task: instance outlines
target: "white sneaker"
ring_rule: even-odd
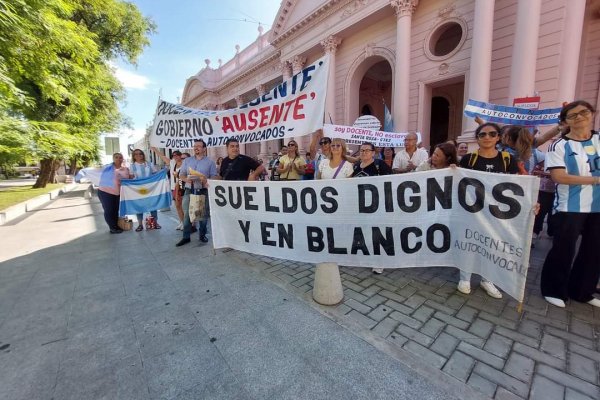
[[[177,225],[176,230],[183,230],[183,223],[181,222]]]
[[[502,298],[502,293],[497,289],[493,283],[488,281],[482,280],[480,284],[480,285],[486,292],[489,296],[498,299]]]
[[[596,307],[600,307],[600,299],[594,298],[593,299],[587,302],[589,304]]]
[[[383,268],[373,268],[372,271],[373,273],[378,274],[382,274],[384,270]]]
[[[460,280],[458,284],[457,289],[458,291],[464,294],[470,294],[471,292],[471,288],[470,281],[462,280]]]
[[[553,305],[561,308],[565,308],[565,303],[562,299],[551,297],[546,297],[545,295],[544,299],[549,303]]]

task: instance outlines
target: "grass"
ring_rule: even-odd
[[[53,190],[64,186],[64,184],[48,184],[45,188],[33,189],[32,186],[27,186],[11,187],[0,190],[0,211],[1,211],[9,207],[25,201],[35,197],[49,192]]]

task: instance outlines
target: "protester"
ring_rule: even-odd
[[[462,157],[468,153],[468,145],[466,142],[462,142],[457,145],[457,160],[460,161]]]
[[[113,163],[105,167],[102,173],[98,190],[98,197],[102,205],[104,212],[104,218],[109,228],[111,234],[117,234],[122,233],[122,229],[118,225],[118,218],[120,199],[120,187],[122,179],[128,179],[132,177],[128,168],[123,165],[124,156],[120,153],[113,153]]]
[[[394,148],[390,147],[387,147],[382,150],[381,157],[382,159],[390,169],[392,169],[393,163],[395,157],[395,153]]]
[[[132,154],[133,158],[130,169],[135,179],[147,178],[157,172],[156,166],[150,162],[146,161],[145,154],[141,149],[134,149]],[[161,227],[158,223],[158,215],[157,210],[150,210],[150,214],[154,222],[151,229],[161,229]],[[140,213],[136,214],[138,226],[135,230],[139,232],[143,230],[143,221],[144,213]]]
[[[384,162],[380,159],[375,159],[376,149],[372,142],[365,142],[361,145],[359,153],[361,159],[355,163],[354,162],[352,177],[360,177],[375,176],[388,175],[392,174],[391,168]],[[382,268],[373,268],[372,272],[376,274],[382,274],[384,269]]]
[[[231,181],[256,181],[265,168],[265,167],[252,158],[242,154],[240,154],[239,142],[236,138],[231,138],[226,141],[227,157],[223,160],[219,174],[220,179]]]
[[[555,198],[555,185],[550,176],[550,173],[545,168],[545,160],[546,154],[534,148],[533,155],[533,166],[531,174],[540,178],[540,184],[538,194],[538,202],[540,205],[540,211],[535,218],[533,232],[533,240],[537,240],[543,230],[543,224],[547,215],[547,230],[546,232],[549,237],[553,237],[553,217],[552,210]]]
[[[496,147],[500,139],[499,136],[500,127],[494,123],[484,123],[476,129],[475,134],[479,148],[476,152],[469,153],[462,157],[460,163],[460,167],[475,170],[496,173],[518,174],[517,162],[509,153],[498,151]],[[471,292],[470,273],[460,270],[460,280],[458,284],[458,289],[461,293],[468,294]],[[494,298],[502,298],[502,293],[494,286],[496,285],[482,277],[481,286],[488,295]]]
[[[164,155],[155,147],[151,147],[152,151],[163,160],[164,163],[169,165],[170,180],[171,186],[172,197],[174,201],[179,220],[179,224],[177,225],[176,230],[183,230],[183,221],[184,215],[182,205],[183,190],[180,184],[178,174],[183,161],[182,154],[179,150],[172,151],[172,158],[170,159]]]
[[[451,165],[456,165],[457,163],[456,147],[450,142],[437,144],[434,150],[430,159],[423,162],[417,167],[416,171],[425,171],[435,169],[440,169],[449,167]]]
[[[383,160],[383,152],[384,148],[382,147],[375,147],[375,151],[374,158],[376,159]],[[391,166],[390,167],[391,169]]]
[[[312,137],[311,142],[309,147],[310,153],[315,155],[314,159],[315,165],[315,171],[319,171],[319,169],[321,162],[330,157],[331,153],[330,145],[332,141],[330,137],[325,137],[322,129],[318,129]],[[316,150],[316,146],[317,142],[320,146],[320,154]]]
[[[547,302],[558,307],[565,307],[565,300],[570,299],[600,307],[600,299],[592,297],[600,276],[600,253],[597,247],[600,242],[600,148],[599,133],[592,130],[595,109],[587,102],[580,100],[569,103],[562,108],[559,118],[568,125],[569,132],[550,146],[546,159],[546,167],[550,172],[552,180],[557,184],[557,198],[555,206],[554,225],[555,229],[552,248],[547,255],[543,266],[541,278],[541,288],[542,294]],[[577,242],[580,235],[581,241],[576,255]]]
[[[299,154],[297,143],[294,141],[289,141],[287,147],[288,151],[280,159],[278,171],[281,180],[300,180],[305,171],[306,162]]]
[[[509,125],[504,134],[503,139],[506,146],[505,150],[509,152],[516,160],[520,175],[529,175],[532,153],[533,139],[531,134],[526,127],[514,125]]]
[[[374,158],[376,153],[376,147],[370,142],[365,142],[361,145],[359,153],[361,159],[355,163],[354,162],[352,177],[360,177],[373,176],[388,175],[392,174],[392,170],[386,163],[379,159]]]
[[[413,171],[423,162],[429,158],[427,151],[421,148],[417,148],[417,144],[418,136],[414,133],[408,133],[405,138],[405,147],[395,155],[392,168],[395,173],[404,173]]]
[[[185,159],[179,172],[179,177],[185,184],[185,189],[182,204],[184,215],[183,232],[182,239],[175,245],[179,247],[191,242],[192,225],[189,214],[190,194],[208,195],[207,184],[207,180],[217,176],[216,163],[205,156],[206,143],[202,140],[196,140],[193,145],[194,157],[190,157]],[[208,242],[207,233],[207,227],[208,217],[207,217],[198,222],[199,240],[204,243]],[[208,198],[205,200],[205,215],[208,216]]]
[[[317,175],[317,179],[334,179],[347,178],[351,176],[353,172],[352,162],[347,155],[347,149],[345,141],[339,138],[334,138],[330,143],[331,154],[329,158],[322,161],[319,165],[319,169]]]

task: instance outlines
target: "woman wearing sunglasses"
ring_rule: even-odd
[[[484,123],[476,129],[475,134],[479,148],[474,153],[469,153],[462,157],[459,163],[460,167],[475,170],[496,173],[518,174],[518,167],[515,158],[508,153],[497,150],[497,145],[500,138],[499,136],[500,128],[496,123]],[[458,291],[468,295],[471,291],[471,285],[470,283],[471,273],[461,271],[460,272],[460,280],[458,284]],[[496,285],[482,277],[481,286],[488,295],[494,298],[502,298],[502,293],[494,286]]]
[[[568,125],[569,131],[549,147],[545,162],[553,180],[557,185],[556,189],[555,214],[553,218],[554,235],[552,247],[545,260],[541,276],[541,292],[547,302],[558,307],[565,307],[565,302],[568,298],[600,308],[600,300],[593,296],[600,274],[600,253],[597,248],[600,241],[600,139],[597,131],[592,130],[595,110],[589,103],[581,100],[572,102],[564,106],[559,115],[559,119]],[[581,235],[581,241],[577,251],[577,244]]]
[[[280,180],[300,180],[305,171],[306,163],[303,157],[300,156],[297,144],[295,141],[290,141],[287,146],[287,153],[280,157],[278,169]]]
[[[331,142],[330,146],[331,150],[331,154],[329,158],[323,161],[319,165],[319,170],[317,175],[317,179],[338,179],[351,177],[354,171],[352,162],[347,155],[347,149],[345,141],[339,138],[334,138]]]

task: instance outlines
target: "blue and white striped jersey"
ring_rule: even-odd
[[[133,162],[130,166],[130,170],[136,179],[149,177],[150,176],[157,171],[156,167],[152,163],[148,162],[141,163]]]
[[[580,141],[563,137],[555,142],[549,147],[545,163],[547,169],[564,168],[569,175],[584,176],[600,176],[600,140],[598,132],[592,131],[591,139]],[[556,184],[555,211],[560,212],[576,212],[581,213],[600,212],[600,185],[576,185]]]

